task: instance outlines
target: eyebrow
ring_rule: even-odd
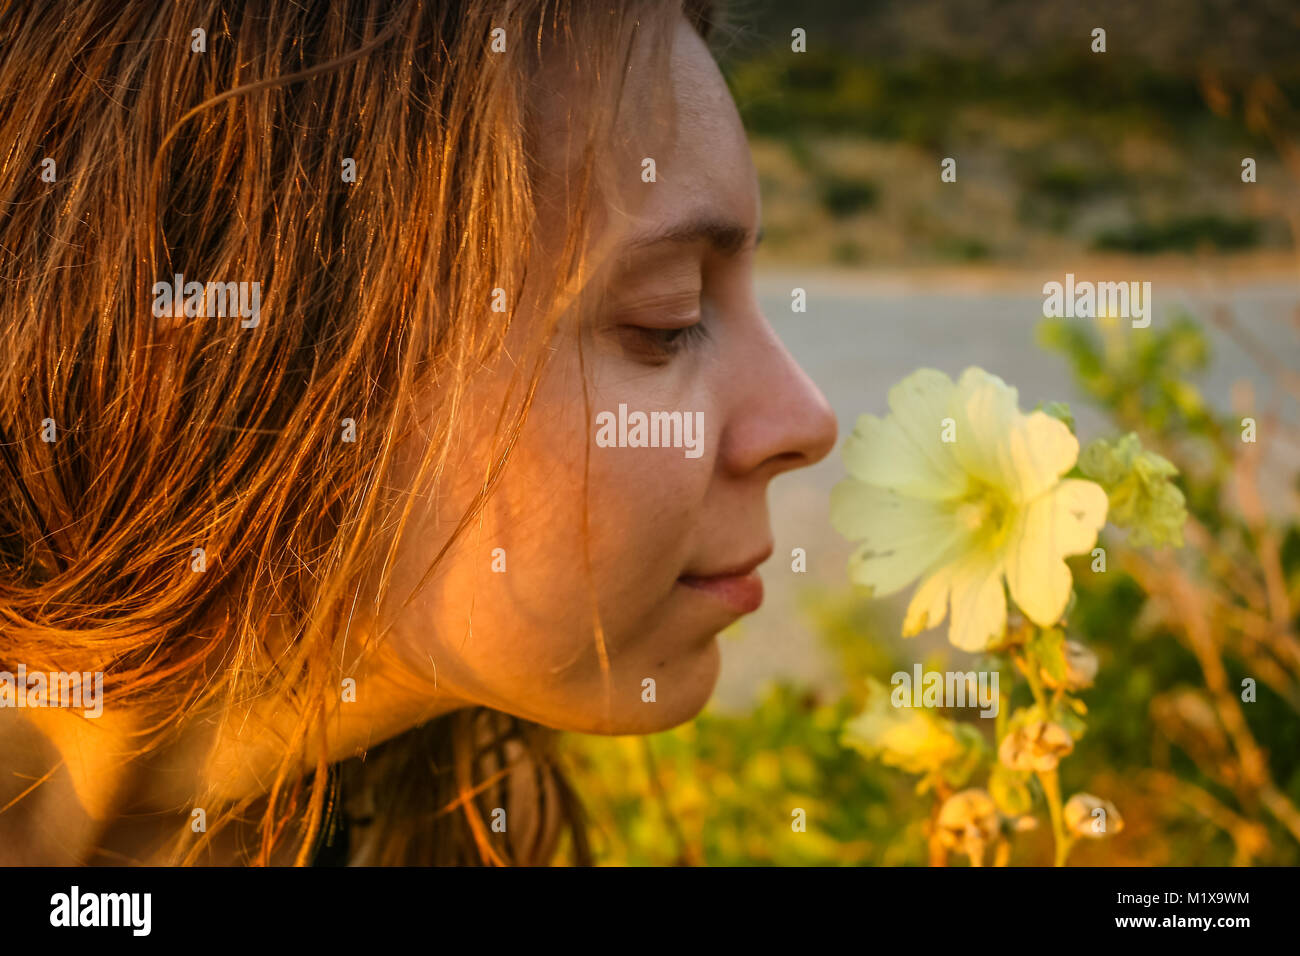
[[[736,221],[707,215],[697,217],[633,239],[628,244],[628,250],[637,251],[663,244],[686,244],[703,241],[720,254],[729,256],[737,254],[751,244],[756,247],[762,241],[764,230],[760,227],[756,234]]]

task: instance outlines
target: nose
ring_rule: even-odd
[[[837,420],[826,399],[780,341],[768,322],[760,316],[749,348],[743,350],[743,361],[733,371],[733,381],[739,383],[720,450],[721,465],[736,476],[760,472],[767,479],[783,472],[812,465],[824,458],[834,447],[838,431]]]

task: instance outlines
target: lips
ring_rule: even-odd
[[[760,556],[717,573],[705,574],[684,574],[678,580],[683,586],[703,593],[718,601],[737,614],[746,614],[755,611],[761,604],[764,596],[763,583],[755,568],[771,555],[771,547]]]
[[[705,577],[683,575],[678,581],[683,585],[710,595],[738,614],[745,614],[753,612],[761,605],[763,598],[763,583],[756,570],[743,575],[721,575]]]

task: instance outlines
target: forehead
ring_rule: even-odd
[[[603,239],[623,253],[642,250],[644,238],[672,231],[673,226],[699,220],[729,221],[755,229],[758,217],[756,175],[741,121],[728,88],[706,44],[683,17],[672,28],[666,75],[662,65],[657,66],[650,43],[638,41],[629,57],[625,83],[609,142],[596,158],[608,204],[601,214]],[[536,160],[552,186],[538,189],[543,204],[569,192],[560,182],[574,178],[580,168],[582,131],[575,130],[572,120],[613,104],[591,104],[591,92],[567,69],[547,69],[548,83],[536,106],[538,136]],[[645,181],[646,160],[654,160],[654,182]],[[565,217],[548,215],[543,222],[560,223]]]
[[[675,31],[670,70],[675,129],[647,147],[658,148],[665,158],[657,163],[658,183],[649,184],[655,205],[677,204],[697,209],[711,202],[750,223],[754,222],[754,170],[740,117],[724,80],[705,43],[683,18]]]

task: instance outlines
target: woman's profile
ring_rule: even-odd
[[[687,722],[705,706],[719,673],[717,633],[762,602],[757,568],[772,552],[765,491],[773,477],[824,458],[837,436],[834,415],[769,327],[753,293],[754,249],[761,235],[758,185],[740,119],[707,44],[717,14],[705,0],[495,4],[450,0],[339,0],[327,3],[80,0],[53,14],[19,3],[1,13],[0,426],[0,703],[0,861],[9,864],[542,864],[558,854],[588,861],[581,809],[553,749],[556,733],[647,734]],[[61,706],[72,687],[102,708]]]

